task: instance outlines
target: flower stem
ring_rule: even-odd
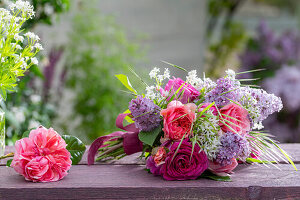
[[[11,157],[15,156],[14,155],[14,153],[12,152],[10,153],[9,153],[3,156],[0,156],[0,160],[3,159]]]

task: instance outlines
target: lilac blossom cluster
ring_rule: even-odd
[[[133,119],[135,122],[136,127],[141,131],[150,131],[159,126],[161,121],[160,116],[160,112],[161,108],[155,104],[154,103],[153,101],[147,98],[141,97],[143,96],[139,96],[135,99],[132,99],[130,103],[129,104],[129,109],[131,113],[134,118]]]
[[[249,143],[246,138],[238,134],[232,133],[233,132],[228,132],[220,138],[221,147],[220,145],[219,151],[217,155],[216,162],[217,162],[223,166],[232,164],[231,163],[233,158],[238,158],[242,160],[244,160],[248,157],[250,152]]]
[[[284,65],[281,69],[277,70],[275,76],[271,78],[266,79],[264,82],[264,87],[276,95],[281,96],[285,105],[286,105],[287,110],[291,111],[292,112],[300,108],[300,68],[297,66],[288,66]]]
[[[275,96],[274,94],[270,94],[265,91],[266,90],[261,89],[249,88],[250,91],[252,96],[257,102],[256,106],[259,107],[260,111],[260,115],[257,121],[262,121],[275,112],[279,112],[283,107],[283,105],[280,97]]]
[[[208,102],[214,102],[219,106],[223,106],[229,103],[231,99],[232,100],[235,101],[240,98],[239,97],[240,82],[228,77],[224,77],[226,78],[221,78],[216,81],[216,87],[214,88],[205,95],[205,101]]]
[[[267,67],[278,68],[283,64],[292,63],[299,61],[300,55],[300,37],[296,34],[298,32],[288,31],[277,37],[274,33],[267,25],[263,20],[257,28],[257,37],[251,40],[250,41],[247,48],[245,52],[240,56],[243,68],[247,69],[255,67],[263,68]]]

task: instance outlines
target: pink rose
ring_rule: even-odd
[[[223,166],[216,162],[210,161],[209,160],[209,165],[208,169],[213,173],[219,176],[228,176],[226,175],[234,173],[232,171],[237,167],[238,163],[236,159],[234,157],[232,160],[232,163],[228,165]]]
[[[201,93],[192,86],[192,85],[185,83],[182,79],[178,78],[172,78],[174,79],[170,79],[168,83],[167,83],[164,90],[169,92],[169,98],[167,99],[168,101],[181,86],[183,86],[177,94],[175,98],[184,104],[188,103],[192,103],[200,94]],[[183,93],[180,97],[180,95],[183,90],[185,91]]]
[[[59,134],[51,128],[47,129],[43,127],[38,128],[30,132],[29,138],[24,138],[16,141],[15,145],[16,151],[11,165],[15,170],[18,173],[24,176],[26,180],[36,182],[51,182],[60,180],[67,175],[72,163],[70,158],[71,156],[69,152],[66,148],[66,144]]]
[[[220,112],[222,116],[219,120],[226,119],[222,121],[224,122],[220,122],[220,126],[223,132],[233,132],[232,129],[243,136],[249,132],[250,130],[250,121],[248,115],[248,111],[243,108],[240,106],[234,103],[231,103],[227,105],[220,109]],[[225,123],[226,125],[223,124]]]
[[[213,115],[217,116],[218,114],[218,113],[217,109],[215,105],[211,106],[209,109],[211,112],[212,110]],[[207,107],[211,104],[209,103],[205,103],[197,110],[200,112],[201,112]]]
[[[163,130],[165,134],[165,138],[168,138],[172,140],[181,140],[184,135],[186,139],[191,133],[192,131],[192,124],[195,119],[195,113],[196,105],[194,104],[189,104],[183,105],[181,102],[177,101],[173,101],[168,104],[168,105],[166,109],[161,110],[161,115],[163,116],[164,120],[164,126]]]
[[[179,141],[173,143],[168,154],[166,159],[160,170],[160,172],[164,179],[169,180],[182,180],[195,179],[199,177],[208,167],[208,159],[204,151],[201,151],[200,147],[196,144],[193,151],[193,144],[186,139],[182,141],[182,142],[178,150]],[[176,155],[175,153],[178,148]]]

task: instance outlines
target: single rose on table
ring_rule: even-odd
[[[15,152],[13,160],[11,164],[15,171],[24,176],[26,180],[34,182],[52,182],[60,180],[67,175],[72,163],[71,158],[70,152],[66,148],[67,144],[58,133],[51,128],[47,129],[43,127],[40,127],[36,129],[31,131],[28,138],[23,138],[19,140],[15,143]]]

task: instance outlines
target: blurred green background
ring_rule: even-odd
[[[134,0],[30,0],[37,14],[24,28],[38,33],[46,50],[39,54],[40,62],[39,66],[32,67],[28,75],[21,79],[17,93],[10,94],[6,102],[1,105],[6,113],[7,144],[12,144],[21,137],[22,133],[41,124],[47,127],[52,127],[62,134],[76,135],[88,144],[99,136],[115,131],[115,117],[126,110],[131,96],[123,91],[123,87],[113,75],[122,73],[130,76],[133,85],[143,90],[129,69],[131,68],[147,81],[148,77],[148,70],[155,66],[166,67],[162,60],[190,69],[197,69],[200,76],[205,71],[207,76],[219,77],[227,67],[236,70],[248,70],[262,68],[268,69],[252,76],[262,78],[254,83],[282,97],[285,108],[281,113],[273,115],[264,125],[283,142],[300,142],[300,98],[294,92],[300,90],[300,67],[299,63],[300,47],[299,26],[300,18],[299,14],[300,2],[291,0]],[[170,74],[185,77],[180,71],[172,69]],[[0,0],[1,7],[7,7],[9,0]]]

